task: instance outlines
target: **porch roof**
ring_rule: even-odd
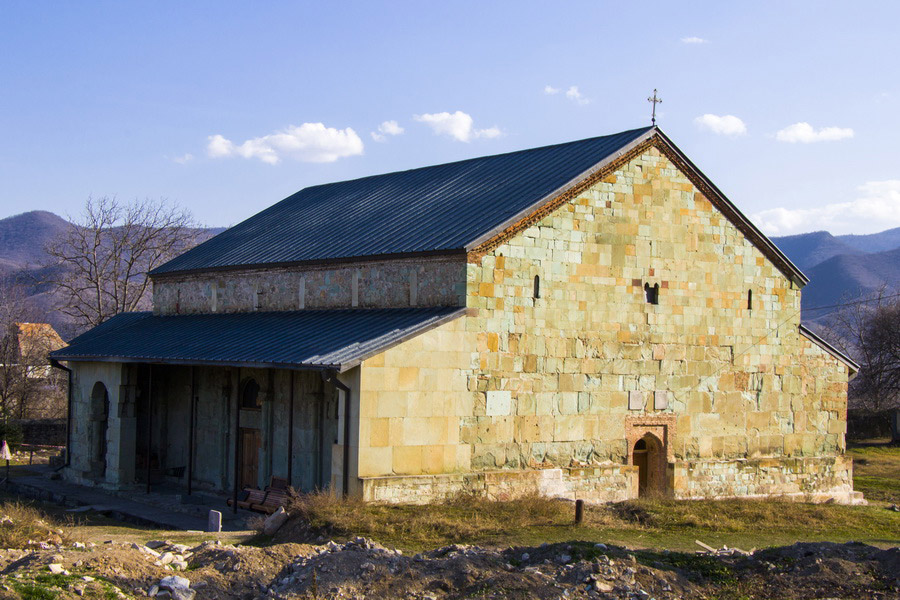
[[[467,309],[459,307],[431,308],[355,309],[156,316],[149,312],[121,314],[74,339],[69,346],[51,353],[51,358],[60,361],[86,361],[258,367],[346,371],[364,360],[423,332],[464,315]]]

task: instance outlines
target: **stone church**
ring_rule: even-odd
[[[120,314],[52,355],[72,368],[70,452],[67,479],[128,490],[163,482],[225,493],[266,484],[272,476],[287,478],[297,490],[329,489],[375,501],[422,502],[466,491],[503,499],[525,492],[609,502],[656,493],[682,498],[786,496],[812,500],[858,501],[845,448],[847,382],[859,367],[800,324],[800,296],[807,279],[656,126],[591,139],[306,188],[152,271],[153,312]]]

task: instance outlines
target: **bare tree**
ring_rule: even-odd
[[[149,306],[149,281],[147,273],[193,245],[197,231],[190,212],[166,201],[147,200],[122,203],[112,196],[88,199],[81,217],[72,221],[65,234],[50,244],[47,251],[56,266],[53,284],[61,301],[60,311],[72,318],[81,330],[98,325],[116,314],[144,309]]]
[[[872,297],[851,302],[834,316],[831,326],[832,334],[828,339],[860,363],[860,373],[850,382],[850,396],[858,406],[872,412],[878,412],[896,406],[900,400],[900,298],[895,294],[889,295],[883,288]]]

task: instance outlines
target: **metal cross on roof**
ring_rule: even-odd
[[[657,97],[657,89],[653,89],[653,96],[648,98],[648,102],[651,102],[653,106],[652,113],[652,120],[651,118],[652,125],[655,125],[656,116],[655,115],[656,105],[662,102],[662,99]]]

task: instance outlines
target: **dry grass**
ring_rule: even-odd
[[[463,494],[445,502],[426,505],[396,505],[368,503],[352,498],[338,498],[328,492],[299,496],[288,508],[288,512],[296,516],[313,531],[336,537],[364,536],[387,542],[401,541],[415,546],[488,540],[506,535],[512,527],[546,527],[565,522],[572,512],[568,503],[536,496],[528,496],[513,502],[496,502]]]
[[[74,541],[70,526],[59,524],[37,509],[19,502],[5,502],[0,505],[0,548],[27,548],[30,542],[70,543]]]
[[[871,528],[871,515],[867,512],[856,511],[853,507],[838,506],[827,504],[811,504],[773,499],[722,500],[714,501],[677,501],[669,499],[652,500],[632,500],[603,507],[617,516],[622,524],[646,529],[667,530],[710,530],[735,533],[764,531],[775,529],[785,531],[797,530],[818,531],[836,530],[842,527],[863,532]]]
[[[534,496],[503,502],[470,496],[460,496],[442,503],[420,506],[365,503],[355,499],[341,499],[329,494],[315,494],[298,498],[288,509],[291,514],[300,517],[278,535],[279,541],[311,541],[320,535],[335,539],[345,539],[359,535],[402,548],[419,550],[454,543],[510,545],[572,540],[613,541],[647,547],[691,548],[694,538],[740,546],[758,547],[802,540],[861,541],[895,545],[900,543],[900,515],[880,508],[798,503],[774,500],[679,501],[668,499],[645,499],[588,507],[584,524],[575,527],[573,503]]]

